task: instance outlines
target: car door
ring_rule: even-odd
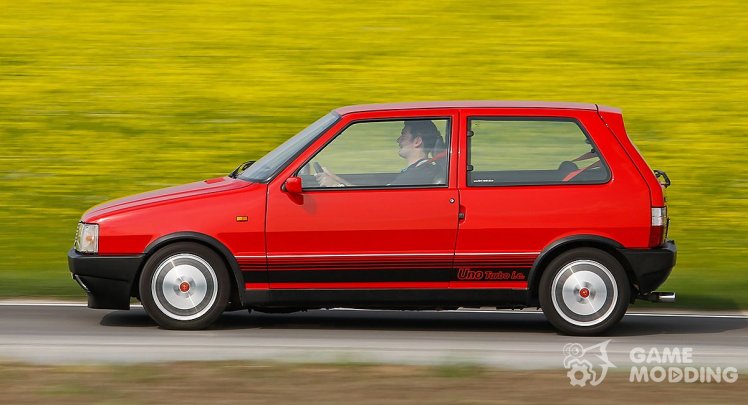
[[[455,126],[457,115],[453,110],[371,112],[347,114],[271,182],[268,193],[266,227],[269,289],[323,289],[327,290],[447,288],[454,271],[452,264],[456,237],[459,200],[454,177],[450,172]],[[401,138],[406,126],[430,127],[429,140],[435,128],[446,145],[440,150],[432,148],[420,162],[418,168],[429,167],[425,175],[410,176],[407,169],[412,167],[403,155]],[[290,193],[282,186],[289,177],[302,178],[302,193]]]

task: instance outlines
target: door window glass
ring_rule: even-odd
[[[406,120],[371,121],[354,123],[346,128],[298,171],[305,189],[313,188],[344,187],[348,188],[367,187],[434,186],[446,186],[448,158],[445,145],[449,142],[449,119],[410,119]]]

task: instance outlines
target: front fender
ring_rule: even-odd
[[[233,253],[219,240],[211,236],[197,232],[187,231],[177,232],[162,236],[152,242],[146,247],[144,252],[146,258],[151,256],[155,252],[162,247],[175,242],[191,241],[203,244],[209,246],[222,256],[232,274],[235,288],[231,295],[232,301],[236,302],[235,299],[240,300],[243,307],[244,305],[243,290],[239,288],[244,286],[243,276],[238,263]]]

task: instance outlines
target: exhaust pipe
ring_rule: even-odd
[[[651,302],[664,303],[674,303],[676,300],[676,294],[673,292],[652,292],[648,294],[643,294],[638,297]]]

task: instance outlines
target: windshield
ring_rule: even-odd
[[[302,150],[314,140],[323,132],[335,123],[340,117],[337,113],[332,112],[319,119],[297,134],[267,154],[244,171],[238,178],[249,181],[258,182],[264,182],[269,180],[287,165],[289,161],[299,154]]]

